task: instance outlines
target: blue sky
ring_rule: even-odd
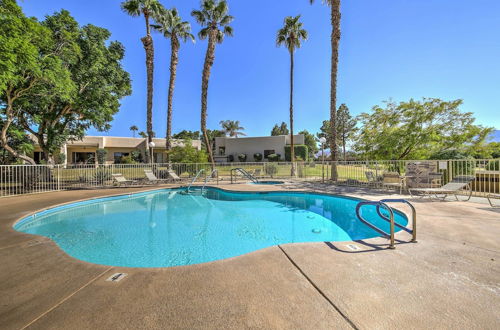
[[[342,36],[340,50],[338,102],[347,104],[353,114],[369,111],[372,106],[390,98],[399,102],[410,98],[435,97],[449,100],[460,98],[464,100],[463,110],[475,113],[478,123],[500,129],[500,0],[349,0],[342,3]],[[230,12],[235,18],[233,25],[236,34],[217,47],[215,63],[210,81],[208,119],[209,128],[218,128],[220,119],[240,120],[249,136],[269,135],[272,125],[288,120],[289,56],[286,50],[275,46],[276,31],[281,27],[285,16],[301,14],[310,38],[296,53],[295,128],[317,132],[323,120],[329,117],[330,30],[329,11],[319,0],[311,7],[308,0],[229,0]],[[143,18],[131,17],[120,11],[119,0],[25,0],[20,3],[26,14],[40,18],[63,8],[69,10],[81,25],[89,23],[110,29],[113,39],[122,42],[127,50],[123,65],[130,72],[133,82],[133,94],[125,98],[109,132],[99,134],[91,129],[90,134],[130,136],[129,127],[134,124],[145,131],[145,55],[140,39],[145,34]],[[182,44],[174,104],[173,131],[177,132],[183,129],[199,130],[201,72],[206,48],[206,41],[197,40],[196,44]],[[169,41],[154,33],[155,61],[154,128],[158,137],[165,137],[165,126],[169,55]],[[177,7],[182,17],[191,22],[195,33],[200,30],[190,15],[191,10],[199,6],[199,0],[161,0],[166,7]]]

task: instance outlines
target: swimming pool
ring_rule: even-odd
[[[103,198],[69,204],[40,212],[21,220],[14,225],[15,229],[21,232],[45,236],[51,239],[70,256],[92,263],[114,266],[137,267],[164,267],[195,264],[233,257],[275,245],[299,242],[346,241],[375,237],[380,235],[356,219],[355,208],[359,200],[345,197],[295,192],[234,192],[208,187],[202,195],[199,190],[191,194],[181,194],[182,189],[166,189],[129,195]],[[387,231],[389,224],[376,215],[375,207],[367,206],[362,215],[376,225]],[[407,225],[407,218],[396,212],[395,221],[403,225]]]

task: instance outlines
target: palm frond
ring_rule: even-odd
[[[293,17],[289,16],[284,19],[284,26],[278,30],[276,40],[277,47],[278,46],[284,45],[291,53],[296,49],[301,47],[303,41],[307,40],[308,36],[307,30],[303,29],[303,24],[300,20],[301,16],[300,15]]]
[[[193,10],[191,13],[191,15],[197,22],[199,24],[202,26],[206,26],[207,22],[207,20],[203,12],[198,10]]]
[[[123,1],[121,4],[121,9],[126,13],[132,16],[140,16],[141,14],[141,1],[137,0],[126,0],[128,1]]]
[[[231,37],[234,35],[234,31],[232,27],[230,26],[225,26],[224,29],[224,35]]]
[[[199,39],[204,40],[208,38],[209,33],[210,29],[208,27],[204,27],[206,28],[201,29],[198,34]]]
[[[226,15],[221,19],[219,24],[222,26],[225,26],[230,24],[234,19],[234,17],[230,15]]]

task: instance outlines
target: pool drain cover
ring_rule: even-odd
[[[360,250],[360,249],[357,245],[351,244],[347,244],[349,245],[346,245],[349,249],[355,251]]]
[[[107,281],[114,282],[118,282],[124,278],[124,277],[128,275],[125,273],[115,273],[107,279],[105,280]]]

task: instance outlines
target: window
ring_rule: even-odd
[[[267,159],[269,155],[274,154],[275,154],[275,150],[264,150],[264,158]]]
[[[156,153],[155,151],[154,156],[154,162],[157,163],[164,163],[166,162],[166,158],[164,154],[165,153],[160,152]]]
[[[44,159],[45,155],[44,152],[34,152],[34,160],[36,164],[40,164]]]
[[[94,164],[95,162],[95,154],[92,152],[73,152],[72,160],[73,164]]]
[[[118,164],[121,163],[122,157],[127,157],[131,154],[127,153],[121,152],[115,152],[114,155],[114,163]]]
[[[225,154],[225,147],[219,147],[219,154],[220,156],[224,156]]]

